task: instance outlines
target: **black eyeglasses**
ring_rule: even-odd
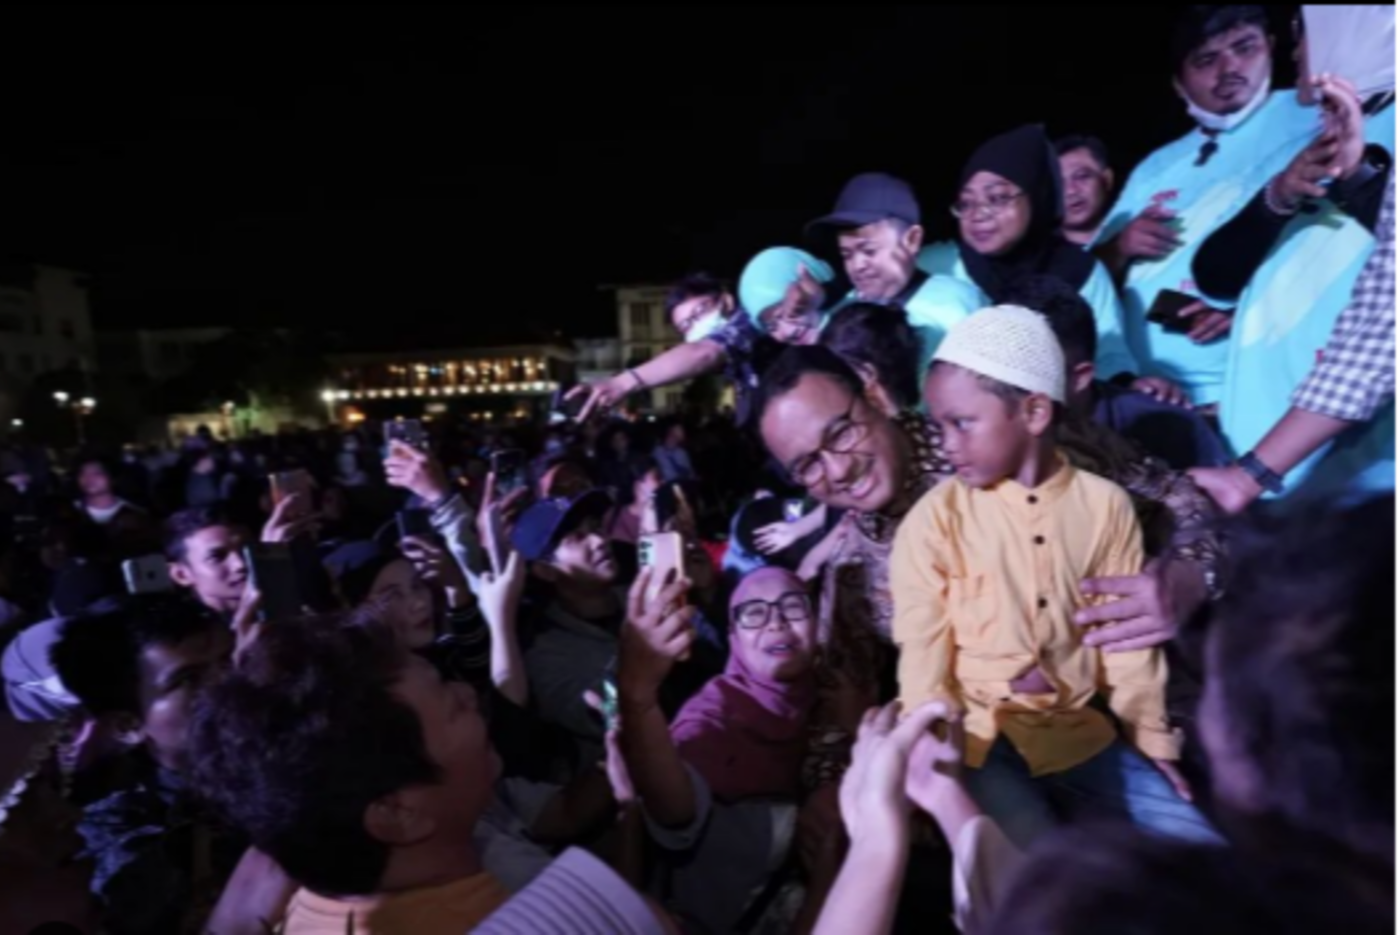
[[[811,616],[811,603],[808,595],[800,592],[788,592],[771,602],[758,599],[746,601],[736,606],[733,612],[733,619],[736,626],[746,630],[756,630],[764,628],[770,623],[774,609],[779,613],[783,621],[790,624],[806,622]]]
[[[827,473],[825,455],[849,455],[868,435],[868,424],[856,421],[854,417],[855,410],[860,400],[860,396],[854,396],[847,411],[827,427],[817,451],[799,458],[788,465],[788,472],[797,483],[808,489],[816,487],[825,481]]]

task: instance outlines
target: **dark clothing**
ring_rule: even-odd
[[[1194,467],[1209,467],[1227,465],[1231,460],[1222,440],[1205,419],[1194,411],[1162,402],[1142,393],[1097,380],[1093,388],[1094,398],[1093,421],[1136,443],[1147,452],[1179,472]]]
[[[1024,277],[1034,275],[1054,275],[1079,292],[1094,272],[1096,262],[1092,254],[1063,239],[1059,232],[1062,215],[1062,185],[1057,158],[1042,126],[1028,125],[998,136],[982,144],[966,163],[959,184],[959,189],[980,171],[992,172],[1019,187],[1029,201],[1031,216],[1029,228],[1020,242],[1005,254],[995,257],[983,255],[965,243],[960,244],[960,254],[969,275],[989,298],[998,303],[1006,291]]]
[[[741,427],[746,426],[751,416],[751,396],[757,389],[762,372],[781,349],[780,344],[758,330],[744,311],[739,309],[730,316],[719,330],[704,339],[720,345],[725,355],[725,376],[733,384],[735,395],[735,421]]]
[[[202,924],[247,846],[243,837],[217,826],[198,811],[181,777],[148,763],[142,768],[143,778],[124,790],[85,807],[78,829],[87,844],[84,856],[94,860],[92,892],[102,901],[107,931],[148,935],[202,931]]]

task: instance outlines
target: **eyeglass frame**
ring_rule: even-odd
[[[826,460],[825,455],[848,456],[854,454],[856,447],[868,437],[870,424],[858,421],[853,416],[863,397],[856,392],[851,399],[850,405],[842,415],[827,423],[822,433],[822,441],[815,451],[801,456],[784,466],[789,476],[804,488],[810,490],[815,488],[827,480]],[[863,431],[860,436],[845,449],[832,448],[828,440],[832,433],[832,427],[844,422]],[[813,467],[817,466],[821,468],[820,476],[810,482],[804,481],[796,465],[809,459]]]
[[[966,217],[975,218],[984,211],[986,217],[996,217],[1001,215],[1017,201],[1028,196],[1024,191],[1019,191],[1012,194],[997,196],[996,202],[989,201],[978,201],[969,209],[965,210],[960,207],[961,199],[949,206],[949,210],[953,217],[960,220]]]
[[[778,596],[777,601],[766,601],[760,598],[754,598],[743,602],[735,607],[732,616],[732,624],[739,629],[751,632],[761,631],[772,623],[774,609],[784,623],[790,625],[805,622],[810,619],[814,611],[810,595],[803,591],[788,591]],[[746,607],[762,605],[767,609],[762,623],[755,625],[747,625],[741,621],[742,612]],[[782,610],[781,603],[791,597],[801,598],[805,607],[805,616],[798,619],[791,618]]]

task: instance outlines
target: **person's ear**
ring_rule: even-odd
[[[922,226],[916,224],[909,227],[903,234],[902,241],[904,248],[911,254],[917,254],[923,244],[925,236],[925,232]]]
[[[1070,384],[1072,395],[1078,395],[1086,392],[1092,384],[1096,376],[1095,364],[1091,360],[1073,365],[1070,372]]]
[[[187,566],[182,562],[168,562],[168,569],[171,580],[178,585],[183,587],[190,588],[194,586],[194,579]]]
[[[427,839],[436,831],[437,823],[425,806],[424,798],[427,793],[426,789],[406,788],[379,798],[367,806],[364,815],[364,828],[368,835],[375,840],[387,845],[401,847],[414,845]]]
[[[1053,423],[1054,403],[1047,395],[1040,393],[1032,393],[1024,401],[1024,410],[1027,427],[1031,434],[1037,437],[1044,435]]]

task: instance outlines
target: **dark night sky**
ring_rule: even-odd
[[[4,7],[0,17],[10,41],[2,64],[7,140],[0,153],[4,219],[0,250],[93,272],[99,326],[216,324],[230,322],[331,327],[374,318],[398,341],[488,339],[502,324],[528,321],[578,334],[607,332],[610,315],[596,283],[669,278],[696,266],[733,276],[747,256],[766,245],[799,241],[801,223],[826,210],[847,175],[871,169],[893,170],[916,183],[935,234],[947,231],[945,210],[959,165],[981,138],[1024,121],[1045,121],[1053,132],[1097,132],[1129,163],[1189,126],[1166,77],[1170,8],[1107,9],[1057,6],[728,8],[662,7],[563,9],[518,5],[507,8],[290,6]],[[1093,43],[1090,22],[1121,37]]]

